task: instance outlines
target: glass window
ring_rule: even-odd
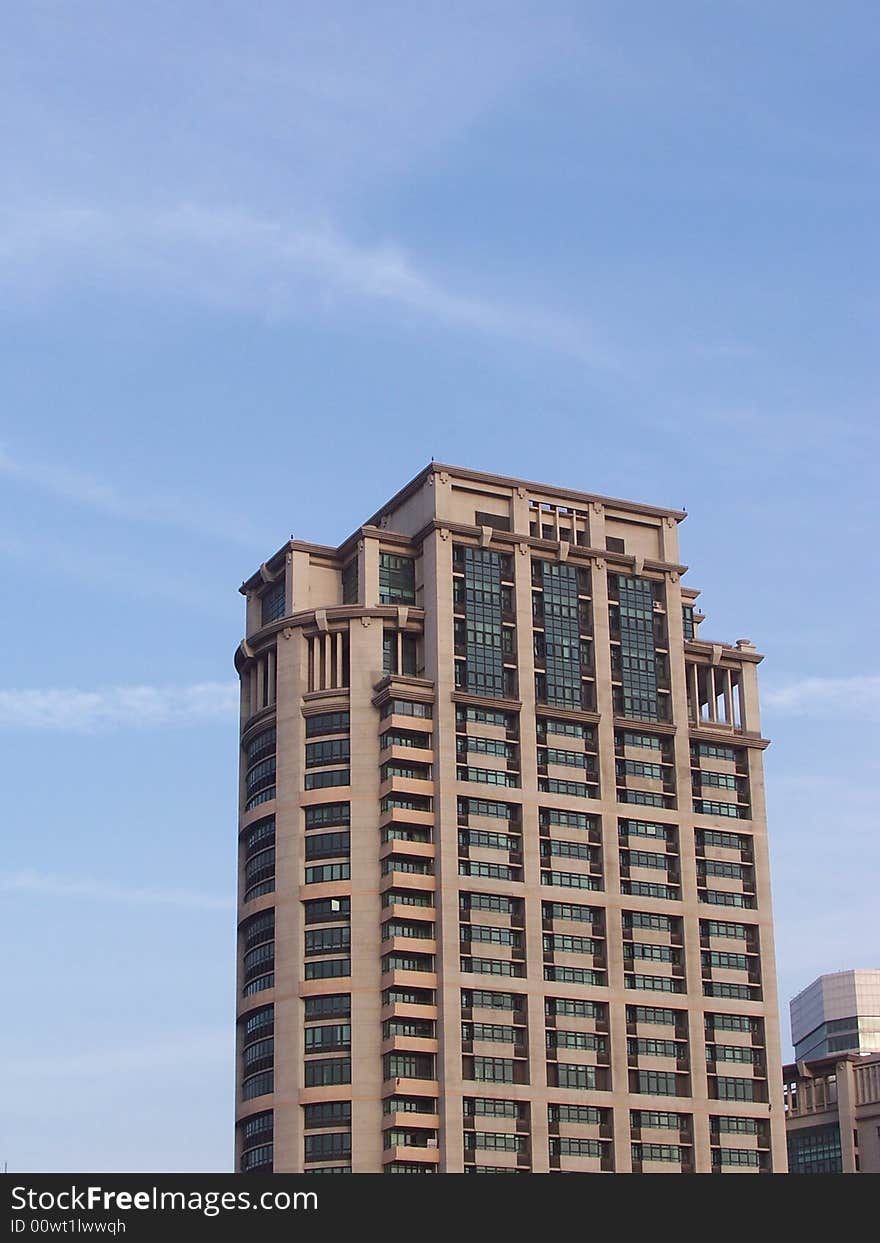
[[[380,551],[379,558],[379,604],[415,604],[415,564],[414,559]]]
[[[261,625],[265,626],[271,622],[282,618],[285,614],[285,585],[283,571],[281,577],[268,588],[260,597],[261,607]]]

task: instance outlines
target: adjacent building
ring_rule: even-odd
[[[789,1164],[791,1173],[880,1173],[880,970],[851,970],[821,976],[790,1002],[792,1038],[797,1061],[784,1069]]]
[[[791,1030],[796,1062],[809,1061],[844,1052],[860,1054],[880,1053],[880,970],[849,970],[821,976],[794,997],[790,1004]]]
[[[758,694],[758,650],[746,639],[729,644],[701,638],[696,589],[683,585],[677,538],[682,512],[431,463],[338,548],[291,540],[246,581],[247,634],[235,656],[241,683],[241,757],[236,1160],[238,1170],[318,1173],[783,1172],[786,1154]]]

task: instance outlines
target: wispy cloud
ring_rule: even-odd
[[[229,897],[160,887],[128,886],[91,878],[79,878],[38,872],[29,869],[7,874],[0,874],[0,892],[67,899],[79,899],[128,905],[169,906],[194,910],[216,910],[228,911],[234,907],[234,900]]]
[[[94,477],[51,462],[28,460],[15,455],[4,445],[0,443],[0,474],[51,495],[89,508],[114,518],[160,525],[249,545],[253,544],[255,536],[243,519],[230,521],[229,514],[211,513],[191,494],[184,503],[166,495],[134,496]]]
[[[765,707],[783,714],[807,717],[828,715],[875,720],[880,718],[880,675],[835,678],[811,677],[795,680],[786,684],[763,688],[762,699]]]
[[[88,734],[103,728],[124,726],[145,727],[223,723],[230,725],[236,718],[239,691],[234,683],[208,682],[181,686],[113,686],[89,691],[62,688],[10,689],[0,691],[0,727],[53,730]]]
[[[105,1048],[90,1048],[86,1051],[60,1052],[54,1055],[50,1052],[31,1058],[8,1057],[5,1061],[5,1070],[10,1082],[18,1078],[85,1078],[93,1076],[104,1076],[108,1073],[123,1074],[164,1068],[216,1066],[229,1062],[235,1050],[228,1029],[205,1028],[172,1033],[148,1042]]]
[[[111,210],[90,206],[7,212],[0,219],[0,257],[5,263],[7,284],[77,281],[83,278],[158,284],[174,293],[274,316],[330,307],[339,302],[385,306],[457,328],[563,352],[591,366],[606,369],[617,367],[613,355],[587,320],[532,306],[527,295],[521,301],[497,300],[459,289],[431,275],[396,242],[357,242],[327,224],[277,218],[232,207],[188,204],[158,210]],[[105,490],[98,497],[107,503]]]

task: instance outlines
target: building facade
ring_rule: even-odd
[[[242,687],[236,1161],[241,1172],[783,1172],[786,1154],[757,680],[758,650],[746,639],[732,645],[701,639],[696,590],[683,585],[676,532],[683,513],[431,463],[339,548],[290,541],[241,587],[247,599],[246,636],[235,656]]]
[[[865,1055],[838,1053],[808,1062],[798,1062],[784,1068],[787,1141],[790,1173],[880,1173],[880,1054]]]
[[[827,1057],[836,1053],[849,1052],[860,1054],[880,1053],[880,970],[849,970],[821,976],[794,997],[790,1004],[791,1029],[796,1061],[810,1061]]]

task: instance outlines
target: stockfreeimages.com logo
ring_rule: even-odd
[[[317,1192],[301,1192],[269,1191],[253,1196],[248,1191],[230,1192],[169,1191],[154,1187],[136,1192],[107,1190],[97,1185],[81,1188],[74,1185],[59,1192],[40,1190],[23,1186],[12,1187],[12,1211],[80,1213],[97,1212],[107,1214],[138,1212],[195,1212],[207,1217],[214,1217],[224,1212],[253,1210],[274,1211],[315,1211],[318,1207]],[[107,1233],[124,1232],[125,1222],[121,1221],[102,1223]],[[21,1218],[13,1224],[13,1234],[34,1228]],[[62,1232],[52,1227],[65,1227],[67,1223],[47,1223],[40,1228],[41,1233]],[[79,1232],[91,1225],[98,1228],[99,1224],[78,1222]],[[71,1218],[70,1230],[76,1229]],[[115,1225],[119,1230],[108,1229]]]

